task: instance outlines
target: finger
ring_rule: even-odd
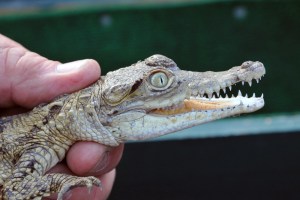
[[[7,44],[10,42],[4,42],[0,41],[0,92],[2,95],[0,101],[0,107],[9,107],[17,105],[20,105],[24,107],[31,108],[42,102],[47,102],[61,94],[73,92],[89,85],[97,80],[100,75],[100,66],[96,61],[89,59],[77,61],[65,64],[61,64],[58,62],[49,60],[35,53],[29,51],[15,43],[10,46]]]
[[[22,45],[16,42],[5,36],[0,33],[0,46],[1,48],[12,47],[21,47]],[[24,46],[23,48],[25,49]]]
[[[77,142],[69,150],[66,158],[67,164],[71,170],[73,172],[78,175],[91,175],[98,176],[106,173],[116,167],[120,160],[124,149],[124,145],[122,144],[117,147],[111,148],[98,143],[92,142]]]

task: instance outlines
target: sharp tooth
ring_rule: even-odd
[[[256,96],[254,92],[252,98],[255,98]]]
[[[242,96],[242,94],[240,90],[239,89],[237,97],[238,96]]]
[[[220,96],[218,91],[217,93],[216,91],[216,98],[218,98]]]
[[[252,80],[248,82],[248,83],[251,88],[252,85]]]
[[[243,87],[245,82],[243,81],[242,81],[242,82]]]
[[[245,98],[248,98],[248,94],[246,92]]]
[[[256,79],[257,85],[259,83],[259,79]]]
[[[262,92],[261,98],[265,97],[264,96],[264,94]]]
[[[232,90],[232,86],[230,86],[228,87],[230,91]]]
[[[229,97],[227,93],[225,97],[226,98],[228,99]]]
[[[223,93],[226,94],[226,89],[224,88],[222,88]]]

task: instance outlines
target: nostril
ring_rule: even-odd
[[[242,62],[241,68],[244,69],[245,69],[251,66],[253,63],[252,61],[247,61],[243,63]]]

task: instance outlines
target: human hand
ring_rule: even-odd
[[[100,76],[100,67],[96,61],[88,59],[65,64],[49,60],[35,53],[29,51],[19,44],[0,34],[0,115],[10,115],[20,113],[32,108],[41,103],[50,101],[57,96],[66,93],[70,93],[85,87],[96,81]],[[83,176],[92,175],[100,178],[103,186],[102,191],[98,188],[93,191],[93,197],[87,197],[86,188],[78,188],[72,192],[72,200],[85,198],[102,200],[107,198],[112,188],[115,176],[115,168],[121,158],[124,146],[121,145],[115,148],[108,147],[94,142],[77,142],[71,147],[66,156],[65,161],[58,164],[52,168],[49,172],[57,172]],[[51,196],[50,199],[55,199],[55,196]]]

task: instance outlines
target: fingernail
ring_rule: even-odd
[[[80,68],[86,64],[87,60],[78,60],[80,61],[75,61],[63,64],[61,64],[57,65],[56,70],[57,72],[62,73],[67,73],[71,72],[76,71]]]
[[[107,167],[109,159],[109,151],[108,151],[104,153],[102,157],[95,166],[95,167],[90,170],[89,173],[97,173],[102,171]]]

